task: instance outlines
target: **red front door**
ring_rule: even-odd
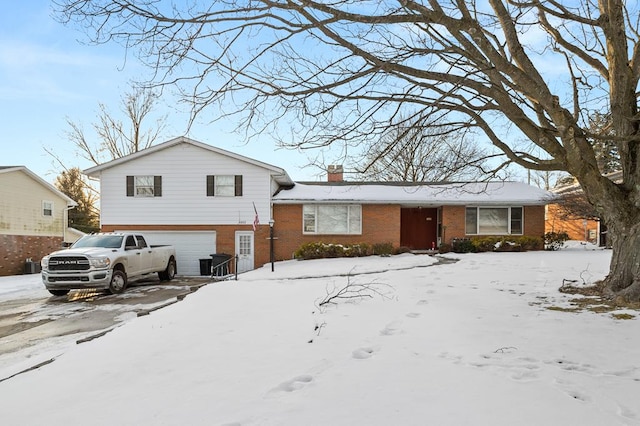
[[[413,250],[421,250],[430,249],[437,245],[437,208],[401,208],[401,246],[409,248]]]

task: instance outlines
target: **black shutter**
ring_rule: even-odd
[[[154,197],[158,197],[162,196],[162,176],[154,176]]]
[[[133,197],[134,195],[134,176],[126,176],[126,196],[129,197]]]
[[[235,196],[242,196],[243,184],[242,175],[236,175],[235,178]]]
[[[214,196],[214,176],[212,175],[207,175],[206,178],[206,195],[209,196]]]

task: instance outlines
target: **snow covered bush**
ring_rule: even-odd
[[[350,257],[360,257],[374,255],[388,256],[394,253],[394,246],[390,243],[378,243],[371,245],[366,243],[348,244],[338,244],[318,242],[304,243],[294,254],[295,259],[312,259],[327,258]]]
[[[569,240],[569,235],[565,232],[548,232],[544,234],[545,250],[555,251],[560,249],[564,246],[565,242]]]

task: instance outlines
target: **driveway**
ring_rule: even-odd
[[[161,282],[156,278],[145,278],[131,282],[125,293],[113,295],[93,290],[85,290],[71,291],[67,296],[61,297],[50,296],[43,288],[43,298],[22,298],[0,301],[0,370],[20,359],[29,358],[31,353],[43,351],[41,345],[50,345],[55,352],[55,346],[66,345],[86,342],[102,335],[125,322],[136,317],[149,314],[153,311],[177,302],[211,281],[209,277],[177,277],[172,282]]]

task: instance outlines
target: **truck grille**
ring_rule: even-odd
[[[89,262],[87,258],[78,256],[68,256],[66,257],[56,257],[50,258],[48,266],[50,271],[78,271],[89,270],[90,268]]]

